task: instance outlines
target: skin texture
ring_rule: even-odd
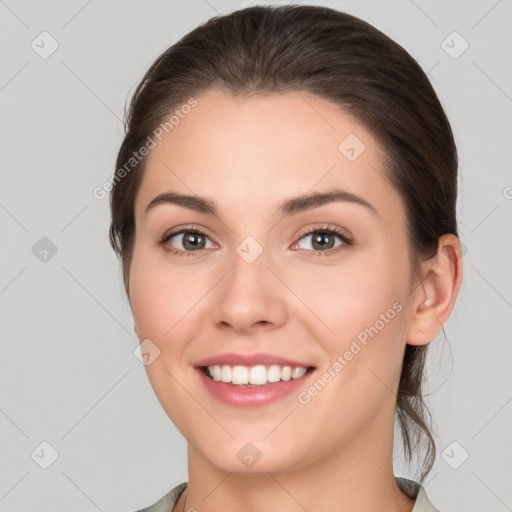
[[[321,98],[302,92],[236,98],[218,90],[210,90],[197,97],[197,106],[152,150],[135,205],[136,235],[130,274],[130,301],[139,340],[151,339],[161,353],[145,370],[164,410],[188,441],[189,486],[175,510],[193,507],[201,512],[218,510],[279,511],[374,510],[406,512],[415,504],[398,489],[393,476],[392,459],[393,427],[396,397],[405,343],[426,344],[436,336],[452,309],[461,281],[461,256],[459,240],[450,234],[441,237],[438,258],[422,263],[423,283],[412,280],[403,201],[384,176],[381,150],[373,135],[355,119]],[[363,330],[373,325],[394,305],[400,309],[330,382],[306,404],[299,403],[296,392],[265,407],[243,409],[218,402],[206,391],[193,365],[201,359],[226,352],[265,352],[306,362],[317,369],[304,386],[305,391],[344,353]],[[288,197],[341,188],[366,200],[375,210],[350,202],[336,202],[281,218],[276,209]],[[214,200],[221,215],[217,218],[172,204],[161,204],[144,213],[145,208],[154,197],[169,190]],[[169,249],[187,251],[182,233],[161,246],[159,241],[174,228],[190,229],[190,224],[207,234],[202,250],[187,249],[190,256],[172,254]],[[340,228],[354,243],[346,246],[335,235],[327,249],[316,248],[307,232],[327,226]],[[365,143],[365,150],[352,162],[338,150],[339,144],[352,133]],[[235,249],[249,235],[263,248],[261,256],[248,264]],[[263,457],[249,469],[236,456],[247,442],[255,444]]]

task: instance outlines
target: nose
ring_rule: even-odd
[[[216,326],[225,330],[230,328],[240,334],[249,334],[257,330],[269,330],[280,327],[286,322],[288,311],[286,302],[287,290],[284,284],[277,276],[279,272],[268,258],[264,249],[261,254],[253,261],[242,252],[235,252],[230,260],[231,266],[229,271],[217,286],[211,316],[212,320]]]

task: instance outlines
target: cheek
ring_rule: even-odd
[[[130,296],[132,313],[137,327],[140,341],[149,339],[161,350],[155,365],[146,366],[149,375],[154,374],[155,368],[163,366],[171,371],[187,363],[189,341],[199,336],[205,324],[205,315],[208,311],[208,292],[218,279],[212,270],[187,267],[170,266],[162,253],[142,247],[134,251],[130,276]]]
[[[148,339],[158,347],[159,352],[157,357],[145,367],[148,378],[157,398],[173,422],[180,428],[182,419],[178,413],[187,407],[188,396],[179,384],[180,378],[176,379],[177,371],[183,363],[187,337],[186,326],[195,309],[190,307],[197,301],[198,288],[187,286],[187,279],[180,272],[173,272],[171,276],[155,255],[138,247],[134,252],[130,273],[130,298],[132,313],[138,329],[138,337],[141,342]]]
[[[168,310],[168,304],[163,303],[165,295],[164,289],[161,285],[155,278],[157,273],[148,266],[144,258],[139,253],[135,252],[132,262],[130,274],[130,300],[133,316],[138,328],[138,335],[141,340],[147,338],[158,338],[161,325],[160,319],[163,315],[163,311]]]
[[[311,305],[318,317],[334,331],[336,337],[340,336],[344,338],[358,334],[353,329],[360,330],[372,325],[398,301],[402,304],[406,299],[408,291],[407,260],[395,252],[391,255],[386,251],[375,252],[371,251],[361,252],[337,266],[321,267],[314,269],[307,279],[295,277],[295,289],[299,297],[304,297],[306,303]],[[395,311],[391,310],[389,315],[394,316]]]
[[[409,288],[407,256],[401,255],[395,251],[383,251],[378,254],[368,252],[368,254],[358,253],[357,262],[352,262],[347,268],[338,270],[334,266],[329,270],[323,270],[320,279],[310,279],[303,287],[300,293],[308,299],[320,321],[314,323],[316,338],[322,342],[332,364],[341,355],[343,359],[343,374],[351,379],[353,386],[357,381],[359,390],[369,391],[377,383],[375,373],[385,382],[393,386],[400,373],[407,321],[406,306]]]
[[[174,327],[187,312],[198,292],[197,285],[198,281],[194,281],[194,286],[188,281],[185,273],[177,271],[170,273],[160,254],[156,251],[135,246],[130,273],[130,299],[133,315],[138,328],[140,338],[144,337],[159,340],[171,334]]]
[[[405,341],[406,308],[404,302],[407,295],[406,286],[392,279],[390,275],[383,275],[380,268],[367,268],[360,274],[351,273],[332,275],[322,294],[317,290],[312,298],[322,307],[321,318],[335,334],[330,332],[319,322],[314,325],[314,336],[323,347],[327,357],[318,377],[329,381],[326,387],[313,401],[321,422],[329,421],[333,426],[332,436],[336,437],[336,429],[346,432],[355,432],[365,424],[369,424],[382,407],[394,408],[395,393],[400,377]],[[347,411],[351,411],[352,416],[347,419]]]

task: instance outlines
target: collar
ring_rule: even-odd
[[[416,500],[412,512],[440,512],[430,501],[422,485],[414,481],[401,477],[395,477],[397,484],[402,491],[409,497]],[[180,497],[187,487],[188,482],[183,482],[175,487],[159,500],[149,507],[136,512],[174,512],[174,508]]]

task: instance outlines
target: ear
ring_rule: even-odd
[[[435,257],[422,263],[422,280],[416,288],[413,295],[411,319],[407,332],[406,344],[415,345],[425,345],[434,339],[451,314],[462,282],[462,253],[460,241],[455,235],[448,234],[442,236],[439,240],[437,253]]]

